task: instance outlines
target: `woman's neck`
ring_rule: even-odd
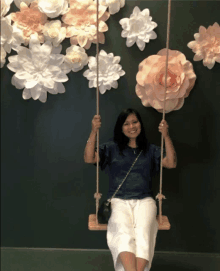
[[[128,146],[132,148],[136,148],[137,147],[136,140],[137,139],[130,139],[129,144],[128,142]]]

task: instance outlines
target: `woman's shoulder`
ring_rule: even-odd
[[[101,144],[100,143],[100,147],[103,147],[111,149],[117,147],[117,145],[114,141],[113,139],[109,139],[109,140]]]
[[[160,147],[154,144],[150,143],[149,142],[149,147],[151,150],[160,149]]]
[[[159,150],[162,149],[158,146],[154,144],[150,143],[149,144],[149,150],[152,154],[156,152],[156,153],[161,151]]]

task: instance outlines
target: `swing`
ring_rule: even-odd
[[[158,229],[161,230],[169,230],[171,226],[170,224],[167,216],[162,215],[162,199],[165,199],[165,197],[162,193],[162,173],[163,165],[162,167],[163,153],[163,134],[161,134],[161,151],[160,174],[160,190],[156,198],[159,202],[159,213],[156,217],[158,224]],[[91,214],[89,215],[88,224],[88,229],[94,231],[107,230],[107,224],[100,224],[99,225],[97,216],[99,207],[99,199],[101,198],[101,194],[99,192],[99,163],[97,163],[96,172],[96,194],[95,192],[94,197],[96,200],[96,214]],[[165,118],[165,102],[166,98],[167,80],[168,58],[169,41],[170,27],[171,0],[169,0],[168,8],[168,12],[167,35],[167,40],[166,47],[167,51],[166,58],[165,83],[164,99],[163,116],[163,121]],[[96,92],[97,102],[96,114],[99,115],[99,88],[98,83],[99,67],[98,63],[99,58],[98,53],[99,55],[98,23],[98,12],[99,0],[97,0],[97,46],[96,44],[97,52],[97,88]],[[99,160],[99,129],[97,132],[97,160]]]

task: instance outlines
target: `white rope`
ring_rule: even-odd
[[[168,7],[168,18],[167,29],[167,33],[166,52],[166,58],[165,77],[165,86],[164,95],[163,114],[163,120],[165,120],[165,107],[166,99],[167,81],[168,62],[169,45],[170,29],[171,5],[171,0],[169,0]],[[161,134],[161,154],[160,173],[160,184],[159,193],[156,197],[159,201],[159,223],[162,224],[162,199],[165,199],[165,197],[162,193],[162,176],[163,168],[162,164],[163,156],[163,147],[164,143],[163,134]]]

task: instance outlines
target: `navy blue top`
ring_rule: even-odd
[[[160,166],[161,148],[153,144],[149,144],[148,152],[145,154],[142,152],[128,176],[123,184],[115,196],[115,198],[128,199],[142,199],[146,197],[153,197],[152,186],[152,176],[160,170]],[[109,176],[109,188],[107,196],[108,199],[112,197],[116,190],[119,185],[125,177],[130,168],[133,163],[139,152],[138,148],[135,149],[127,146],[123,152],[124,156],[120,155],[118,146],[113,140],[108,142],[100,145],[99,149],[100,157],[100,166],[102,170],[106,169]]]

